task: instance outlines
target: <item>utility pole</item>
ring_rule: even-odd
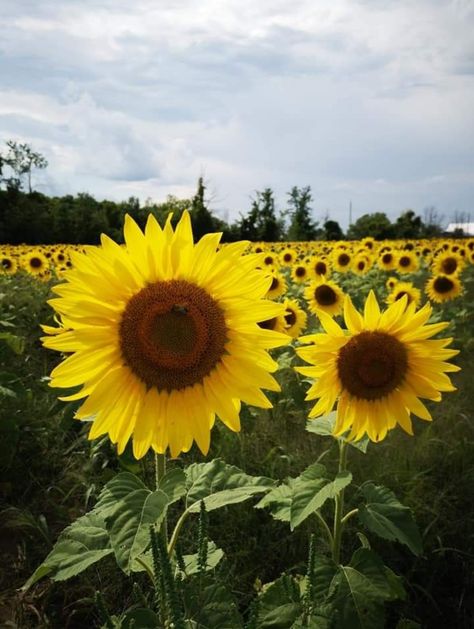
[[[350,199],[349,208],[349,227],[352,223],[352,202]]]

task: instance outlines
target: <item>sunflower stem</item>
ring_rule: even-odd
[[[154,458],[155,464],[155,486],[157,492],[161,481],[166,473],[166,455],[163,453],[159,453],[155,452]],[[166,548],[168,543],[168,536],[167,515],[165,515],[160,529]]]
[[[335,498],[335,508],[334,519],[332,555],[335,563],[339,564],[340,560],[341,542],[342,532],[344,523],[342,515],[344,508],[344,488],[342,488]],[[339,440],[339,473],[340,473],[346,470],[347,453],[347,443],[343,440]]]

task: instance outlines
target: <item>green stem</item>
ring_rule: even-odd
[[[160,482],[166,473],[166,454],[156,453],[155,451],[155,487],[158,492]],[[165,542],[166,547],[168,543],[168,536],[167,517],[165,514],[160,530]]]
[[[340,559],[341,541],[343,525],[343,520],[342,515],[344,507],[344,487],[335,498],[335,508],[333,534],[333,559],[336,564],[339,564]],[[339,443],[339,473],[343,472],[346,468],[347,450],[347,443],[342,440]]]
[[[171,557],[177,542],[179,534],[184,523],[184,522],[188,515],[188,511],[186,509],[181,515],[176,524],[171,537],[170,542],[168,546],[168,555]]]
[[[329,527],[327,523],[324,518],[319,511],[315,511],[314,513],[319,520],[321,524],[322,525],[328,539],[330,549],[331,547],[332,549],[334,543],[333,536]]]

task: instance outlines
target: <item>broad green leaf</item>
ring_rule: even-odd
[[[160,481],[159,485],[159,489],[168,495],[168,504],[174,503],[186,494],[186,476],[184,472],[181,468],[175,468],[168,471]]]
[[[244,626],[232,595],[223,583],[214,581],[210,575],[183,580],[183,595],[185,610],[185,617],[191,627],[202,629],[240,629]]]
[[[321,489],[326,482],[326,469],[322,464],[314,463],[306,468],[301,475],[295,478],[289,478],[282,484],[274,488],[263,497],[255,507],[260,508],[268,507],[273,518],[278,520],[290,522],[291,517],[291,510],[294,491],[298,491],[298,487],[303,487],[307,485],[313,488]]]
[[[113,478],[103,487],[93,511],[105,519],[109,517],[113,514],[119,503],[123,499],[134,491],[139,490],[147,489],[143,482],[134,474],[127,472],[123,472],[118,474]]]
[[[326,500],[335,498],[340,492],[344,488],[349,485],[352,479],[352,474],[348,471],[344,471],[338,473],[334,480],[321,487],[319,482],[305,482],[292,486],[292,498],[290,512],[290,526],[292,530],[298,526],[308,517],[323,506]]]
[[[331,583],[338,569],[338,567],[332,559],[326,555],[318,553],[317,552],[315,560],[314,578],[313,597],[313,603],[320,606],[327,599]]]
[[[44,576],[48,575],[55,581],[65,580],[77,575],[90,566],[113,552],[103,520],[95,514],[91,513],[81,517],[64,530],[50,553],[21,589],[26,590]]]
[[[222,549],[216,547],[215,543],[209,540],[208,544],[207,557],[206,570],[211,570],[216,567],[224,555],[224,553]],[[190,576],[199,572],[198,561],[198,553],[186,555],[183,556],[185,566],[185,575]]]
[[[299,586],[291,576],[284,575],[269,585],[259,597],[258,616],[258,628],[286,629],[292,626],[297,620],[303,611],[301,591]]]
[[[336,626],[341,629],[379,629],[384,626],[384,602],[398,598],[398,593],[393,589],[392,575],[388,574],[386,568],[380,558],[371,550],[364,548],[360,548],[354,554],[349,565],[340,567],[331,584],[332,603],[336,613]]]
[[[186,479],[186,507],[189,513],[199,512],[201,499],[205,501],[206,511],[211,511],[227,505],[241,502],[246,500],[255,494],[265,492],[275,485],[275,481],[265,477],[254,477],[246,474],[236,467],[227,464],[219,458],[206,463],[194,463],[185,469]]]
[[[12,351],[18,355],[20,355],[24,352],[25,346],[25,339],[23,338],[8,332],[0,332],[0,340],[2,340],[9,346]]]
[[[420,534],[410,509],[402,505],[391,491],[387,488],[370,483],[363,486],[362,491],[367,503],[359,505],[358,516],[362,524],[370,530],[385,539],[398,541],[407,546],[416,556],[422,553],[422,543]]]
[[[306,431],[322,436],[329,436],[340,440],[344,437],[334,437],[333,432],[336,421],[337,411],[333,411],[324,416],[316,418],[307,422],[306,427]],[[369,443],[368,437],[364,437],[357,441],[347,441],[347,444],[359,450],[365,454]]]
[[[106,521],[111,543],[118,565],[126,574],[130,574],[134,560],[143,553],[149,543],[149,525],[160,525],[166,513],[168,502],[168,496],[162,491],[151,492],[147,489],[137,489],[129,494],[118,503],[112,515],[108,517]]]

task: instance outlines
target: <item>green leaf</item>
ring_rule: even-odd
[[[145,489],[137,489],[129,494],[118,503],[111,516],[106,519],[110,540],[118,565],[126,574],[130,574],[134,560],[143,553],[150,541],[149,530],[150,525],[160,526],[166,513],[168,504],[168,497],[161,489],[155,492]]]
[[[292,499],[290,511],[290,526],[292,530],[298,526],[308,517],[323,506],[326,500],[335,498],[340,492],[344,488],[349,485],[352,479],[352,474],[348,471],[343,471],[338,473],[334,480],[321,487],[320,483],[308,482],[301,483],[292,487]]]
[[[216,547],[215,543],[209,540],[208,544],[206,570],[211,570],[216,567],[224,555],[224,553],[222,549]],[[190,576],[199,573],[198,557],[198,553],[186,555],[183,556],[185,566],[185,575]]]
[[[313,599],[313,603],[320,605],[326,601],[329,591],[331,583],[338,569],[338,567],[332,559],[326,555],[318,553],[316,555],[314,574]]]
[[[333,411],[326,415],[307,422],[306,427],[306,431],[322,436],[330,436],[335,439],[344,440],[344,437],[335,437],[333,432],[336,421],[337,411]],[[357,441],[346,441],[348,445],[352,446],[365,454],[369,443],[368,437],[364,437]]]
[[[269,585],[259,597],[258,618],[258,628],[288,629],[295,623],[303,611],[300,587],[293,578],[287,575],[284,575]]]
[[[136,608],[125,613],[120,620],[120,629],[157,629],[160,625],[159,617],[150,609],[144,608]]]
[[[244,626],[234,600],[230,592],[223,583],[216,583],[210,575],[204,575],[183,581],[183,595],[186,620],[191,623],[189,627],[199,627],[199,629],[240,629]]]
[[[185,469],[186,479],[186,507],[189,513],[199,512],[201,499],[205,501],[206,511],[211,511],[227,505],[238,503],[246,500],[255,494],[265,492],[275,485],[275,481],[265,477],[254,477],[246,474],[236,467],[227,464],[219,458],[206,463],[194,463]]]
[[[420,555],[422,551],[422,543],[420,534],[410,509],[401,504],[390,489],[370,483],[362,486],[362,492],[367,502],[359,506],[358,516],[362,524],[370,530],[385,539],[397,541],[408,546],[415,555]]]
[[[0,332],[0,340],[4,341],[12,351],[18,355],[20,355],[24,352],[25,346],[25,339],[8,332]]]
[[[134,474],[127,472],[123,472],[118,474],[107,483],[103,488],[99,496],[98,501],[93,509],[94,513],[98,514],[105,519],[111,516],[117,508],[119,502],[134,491],[142,489],[147,489],[143,482]]]
[[[25,584],[21,590],[26,590],[44,576],[49,575],[54,581],[62,581],[77,575],[90,566],[113,552],[103,519],[95,514],[91,513],[81,517],[64,530],[50,553]]]
[[[322,488],[326,482],[326,469],[322,464],[314,463],[306,468],[301,475],[295,478],[289,478],[282,484],[272,489],[257,503],[256,508],[260,508],[269,507],[272,517],[278,520],[290,522],[291,516],[291,509],[293,497],[293,491],[299,487],[308,484],[313,487],[318,488]]]
[[[384,602],[398,598],[397,593],[393,590],[392,576],[387,574],[386,568],[381,560],[372,550],[361,548],[354,553],[350,565],[340,567],[331,584],[332,603],[336,614],[336,626],[341,629],[379,629],[384,626]]]
[[[186,494],[186,476],[184,472],[181,468],[175,468],[166,472],[166,473],[160,481],[159,485],[159,489],[168,495],[168,504],[174,503]]]
[[[0,423],[0,467],[4,468],[8,468],[12,462],[16,452],[16,450],[20,435],[20,429],[15,416],[5,416]],[[2,387],[0,387],[0,395],[2,392]]]

